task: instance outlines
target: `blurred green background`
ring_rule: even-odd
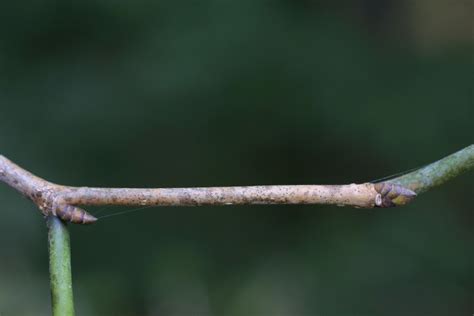
[[[71,185],[130,187],[158,187],[272,184],[304,184],[364,182],[431,162],[474,142],[472,1],[425,0],[291,1],[47,1],[5,2],[0,3],[0,152],[27,169],[51,181]],[[71,226],[74,286],[77,315],[184,315],[275,316],[470,315],[473,311],[474,281],[472,247],[474,240],[472,209],[474,177],[468,173],[424,195],[406,208],[375,211],[323,206],[270,206],[175,208],[162,207],[104,219],[89,227]],[[50,311],[46,232],[43,218],[31,203],[3,184],[0,188],[0,315],[48,315]],[[100,211],[104,215],[124,210],[112,207]]]

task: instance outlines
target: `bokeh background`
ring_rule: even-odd
[[[428,163],[473,143],[473,2],[469,0],[395,0],[319,1],[302,0],[256,1],[89,1],[71,2],[47,0],[25,2],[3,1],[0,8],[0,152],[27,169],[54,182],[73,185],[134,187],[339,183],[368,181]],[[474,283],[473,262],[473,173],[431,191],[406,208],[375,211],[325,206],[250,206],[244,207],[156,208],[103,219],[91,227],[71,226],[74,288],[78,315],[181,315],[276,316],[469,315],[473,312]],[[46,230],[43,218],[31,203],[3,184],[0,188],[0,315],[49,315],[50,308]],[[93,213],[110,214],[124,209],[88,209]]]

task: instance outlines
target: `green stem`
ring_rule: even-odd
[[[74,309],[72,283],[71,270],[71,258],[69,233],[67,229],[66,224],[56,217],[50,215],[47,219],[48,234],[49,252],[50,278],[52,305],[52,312],[53,316],[74,316]]]
[[[463,149],[442,159],[407,174],[388,181],[387,182],[400,185],[410,189],[418,194],[426,191],[434,187],[442,184],[450,179],[455,177],[462,173],[472,169],[474,169],[474,145],[471,145]]]

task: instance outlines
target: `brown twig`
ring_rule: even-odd
[[[298,185],[276,186],[222,187],[194,188],[132,189],[134,188],[103,188],[73,187],[54,184],[37,177],[23,169],[4,157],[0,155],[0,179],[33,201],[40,209],[45,216],[54,215],[66,221],[85,224],[95,222],[96,218],[78,207],[78,205],[111,205],[172,206],[225,205],[252,204],[332,204],[371,208],[376,206],[385,207],[405,204],[414,197],[415,193],[400,186],[375,184],[370,183],[341,185]]]
[[[368,208],[400,206],[408,203],[415,197],[418,190],[409,190],[410,185],[406,183],[398,184],[392,180],[387,182],[340,185],[294,185],[272,186],[224,187],[188,188],[139,189],[129,188],[102,188],[76,187],[57,185],[37,177],[23,169],[4,157],[0,155],[0,179],[33,201],[40,209],[45,216],[52,215],[57,216],[66,221],[76,223],[87,224],[95,222],[96,218],[77,206],[82,205],[109,205],[172,206],[227,205],[250,204],[330,204]],[[474,157],[474,146],[471,145],[464,150],[447,157],[447,161],[452,161],[449,157],[464,152],[468,167],[457,166],[463,170],[472,168]],[[435,164],[442,166],[442,160]],[[428,170],[424,167],[420,172]]]

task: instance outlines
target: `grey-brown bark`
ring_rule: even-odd
[[[40,209],[45,216],[52,215],[69,222],[86,224],[95,222],[96,218],[77,206],[82,205],[121,205],[164,206],[234,205],[241,204],[332,204],[367,208],[400,206],[409,203],[419,193],[460,173],[473,168],[474,164],[474,144],[464,149],[439,161],[404,176],[381,183],[370,183],[339,185],[292,185],[268,186],[185,188],[166,188],[150,189],[128,188],[105,188],[73,187],[54,184],[33,175],[0,155],[0,179],[33,201]]]

